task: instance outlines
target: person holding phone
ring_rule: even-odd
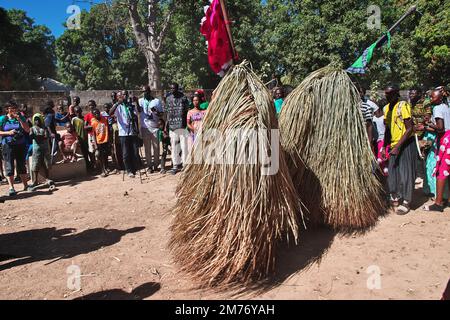
[[[9,101],[5,106],[6,115],[0,117],[0,133],[2,148],[2,153],[5,164],[5,175],[7,178],[10,189],[8,195],[13,196],[17,195],[14,185],[14,173],[16,169],[24,187],[24,191],[27,191],[28,187],[28,180],[25,161],[26,147],[26,143],[25,134],[29,134],[30,128],[24,117],[20,115],[18,105],[13,101]],[[15,163],[17,167],[15,169]]]

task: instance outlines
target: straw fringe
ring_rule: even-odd
[[[282,145],[289,157],[288,162],[294,184],[310,212],[310,223],[315,224],[323,223],[341,231],[353,231],[370,227],[376,224],[380,212],[385,210],[381,185],[373,173],[374,157],[369,144],[363,119],[359,108],[361,102],[359,94],[346,72],[329,66],[316,71],[309,75],[286,99],[279,119]]]
[[[177,189],[177,202],[174,210],[175,216],[171,229],[172,232],[170,246],[175,261],[182,269],[207,286],[247,285],[265,279],[273,273],[275,265],[276,245],[279,240],[297,241],[299,230],[298,225],[301,218],[301,205],[290,177],[283,153],[280,147],[279,170],[276,175],[262,175],[261,169],[263,165],[259,156],[264,148],[269,148],[271,140],[271,129],[278,129],[271,95],[253,72],[248,69],[248,62],[234,67],[219,84],[204,121],[202,131],[199,135],[190,158],[194,162],[194,155],[208,148],[222,151],[210,157],[216,161],[222,154],[228,154],[235,161],[247,153],[258,155],[256,164],[210,164],[204,163],[187,165]],[[239,140],[239,134],[229,129],[253,130],[258,129],[267,130],[255,137],[258,142],[257,150],[247,151],[251,143]],[[227,135],[226,143],[218,139],[206,139],[207,131],[215,128],[222,135]]]

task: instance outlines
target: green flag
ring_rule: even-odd
[[[358,59],[351,67],[347,69],[347,72],[354,74],[365,74],[368,65],[371,61],[373,56],[374,51],[378,45],[378,41],[374,43],[370,46],[371,47],[366,48],[362,55]],[[390,49],[391,43],[391,36],[389,32],[386,33],[387,39],[387,45],[388,49]]]
[[[366,73],[366,69],[371,60],[373,56],[373,53],[376,47],[377,43],[378,42],[374,42],[370,47],[366,48],[362,55],[359,58],[351,67],[347,69],[347,72],[354,74],[364,74]]]

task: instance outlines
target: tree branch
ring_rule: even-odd
[[[133,30],[136,38],[137,43],[144,55],[147,55],[147,50],[149,50],[149,40],[148,35],[145,30],[142,26],[142,22],[138,10],[138,0],[129,0],[127,5]]]
[[[155,8],[160,0],[147,0],[148,11],[147,20],[147,29],[149,40],[149,46],[150,50],[154,53],[156,52],[156,38],[155,34],[157,25],[157,21],[156,17]]]
[[[160,52],[162,45],[163,42],[167,34],[168,28],[170,26],[170,22],[176,7],[176,2],[174,1],[172,1],[171,5],[170,3],[169,11],[166,17],[164,22],[160,33],[157,39],[156,52]]]

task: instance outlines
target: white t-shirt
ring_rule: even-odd
[[[139,134],[133,129],[132,122],[128,113],[127,108],[124,104],[120,104],[115,111],[115,118],[116,116],[119,132],[119,136],[122,137],[135,135]],[[134,114],[137,120],[137,113],[135,107],[134,109]]]
[[[384,116],[378,117],[375,116],[373,119],[373,122],[376,127],[378,134],[377,142],[378,141],[384,141],[385,133],[386,130],[384,120]]]
[[[139,104],[142,109],[141,116],[141,126],[142,126],[150,130],[156,130],[159,126],[159,119],[158,112],[161,113],[163,112],[162,104],[160,100],[156,98],[151,101],[141,98],[139,100]],[[156,112],[152,112],[152,108],[155,108]]]
[[[443,119],[444,123],[445,131],[446,131],[450,130],[450,108],[445,104],[443,103],[439,105],[434,107],[433,112],[433,117],[434,123],[436,120],[434,119],[438,118]]]
[[[372,114],[374,114],[379,108],[377,104],[369,99],[367,99],[367,101],[365,103],[370,106],[371,110],[372,110]]]

